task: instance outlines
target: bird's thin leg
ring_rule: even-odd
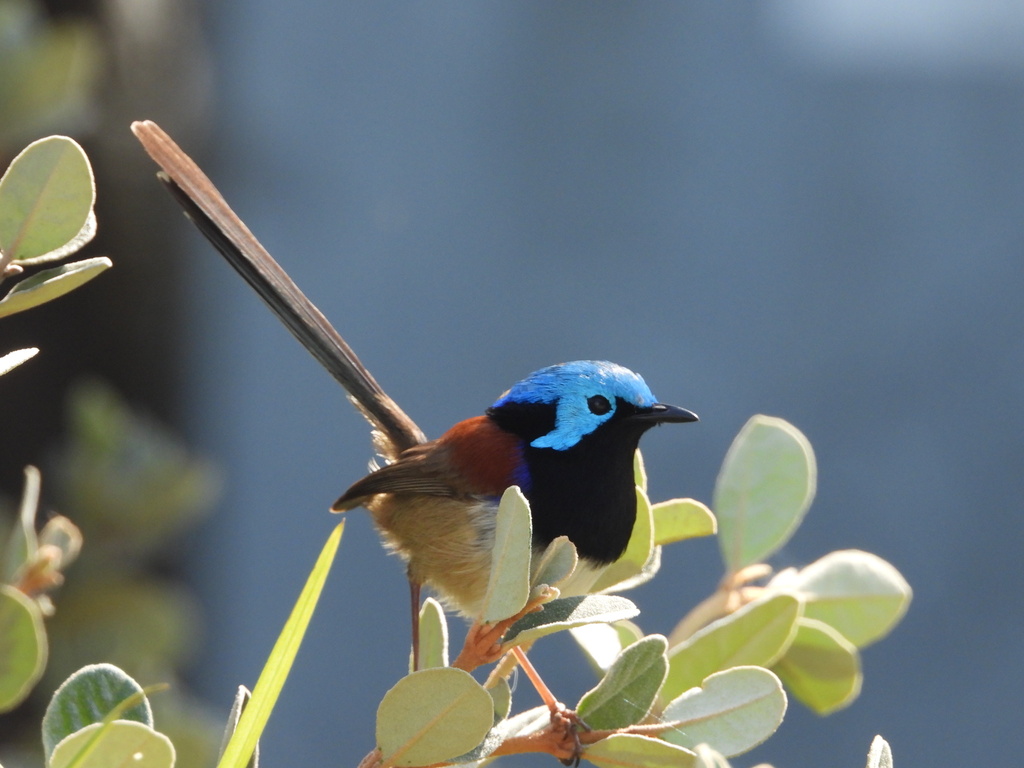
[[[525,651],[520,646],[514,646],[511,652],[551,713],[551,724],[547,730],[554,739],[557,751],[553,751],[564,765],[578,765],[583,748],[579,736],[579,730],[589,731],[589,728],[576,713],[557,700],[528,658]]]
[[[419,623],[420,601],[420,584],[410,577],[408,581],[410,590],[411,615],[412,621],[411,629],[412,631],[412,672],[419,671]]]

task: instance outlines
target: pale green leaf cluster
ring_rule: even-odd
[[[751,583],[772,571],[763,561],[779,551],[795,532],[815,495],[816,465],[810,443],[795,427],[778,418],[755,416],[745,425],[729,449],[716,482],[713,507],[718,521],[719,544],[726,570],[718,591],[683,618],[669,637],[670,674],[666,688],[676,696],[684,686],[699,685],[703,676],[741,663],[771,667],[795,698],[822,715],[848,705],[859,693],[863,677],[858,649],[883,637],[900,621],[913,595],[908,584],[893,566],[872,554],[852,550],[834,552],[801,569],[787,569],[773,576],[764,587]]]
[[[96,222],[94,211],[95,191],[92,169],[84,152],[78,144],[68,137],[52,136],[34,142],[17,155],[0,180],[0,281],[20,275],[27,269],[46,262],[58,261],[79,250],[95,236]],[[37,271],[22,279],[0,298],[0,318],[32,308],[57,298],[79,287],[112,265],[107,257],[96,257]],[[39,350],[28,348],[7,354],[0,358],[0,375],[23,363]]]

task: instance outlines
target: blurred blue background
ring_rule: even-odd
[[[864,652],[864,692],[852,707],[822,720],[795,703],[777,737],[734,764],[859,766],[875,732],[891,741],[898,765],[940,765],[969,753],[972,763],[1019,763],[1024,682],[1021,638],[1024,357],[1024,6],[992,0],[897,1],[352,3],[225,1],[205,7],[215,81],[207,168],[239,213],[354,347],[384,387],[431,436],[484,409],[505,387],[535,368],[566,359],[605,358],[642,372],[658,397],[697,410],[701,424],[655,431],[644,442],[654,500],[687,495],[709,502],[717,469],[737,429],[755,412],[783,416],[804,431],[816,448],[820,477],[817,499],[804,525],[774,565],[803,565],[834,549],[865,548],[896,564],[916,590],[909,614],[891,637]],[[212,701],[226,710],[236,683],[252,683],[331,525],[327,507],[364,469],[370,453],[367,429],[331,380],[202,241],[193,237],[188,264],[188,399],[194,444],[223,464],[228,479],[224,505],[195,543],[190,563],[210,612],[208,652],[195,677]],[[266,765],[354,765],[372,746],[375,705],[406,667],[408,626],[403,568],[383,553],[365,514],[353,512],[322,605],[262,745]],[[670,547],[660,578],[635,593],[646,632],[664,631],[716,585],[722,570],[713,541]],[[572,703],[593,682],[570,639],[557,636],[537,647],[533,660],[560,697]],[[520,684],[516,708],[534,705],[533,694]]]

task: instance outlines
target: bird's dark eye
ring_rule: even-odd
[[[599,416],[608,413],[611,409],[611,405],[608,399],[601,395],[592,395],[587,401],[589,409],[592,413]]]

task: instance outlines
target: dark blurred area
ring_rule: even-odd
[[[127,128],[134,119],[154,119],[202,163],[246,222],[344,335],[386,389],[431,436],[482,409],[526,372],[560,360],[604,357],[642,372],[658,397],[698,411],[700,425],[650,434],[644,444],[653,500],[689,495],[710,503],[716,470],[737,429],[756,411],[781,416],[802,429],[817,450],[820,491],[806,521],[775,566],[803,565],[834,549],[865,548],[894,563],[916,590],[910,612],[894,634],[864,653],[865,690],[850,708],[823,720],[793,704],[778,735],[736,764],[860,766],[875,732],[890,740],[897,765],[943,764],[969,740],[980,762],[1016,764],[1024,677],[1019,659],[1024,444],[1015,415],[1024,400],[1024,216],[1024,10],[995,0],[913,2],[473,3],[139,3],[126,0],[88,5],[103,55],[90,109],[47,130],[80,138],[97,168],[99,236],[88,253],[111,255],[116,267],[66,299],[3,321],[5,348],[39,346],[40,355],[5,378],[2,489],[15,495],[24,463],[42,463],[59,438],[64,392],[83,373],[103,377],[127,398],[173,424],[226,478],[222,506],[199,532],[175,538],[165,561],[203,595],[207,630],[190,682],[225,714],[238,683],[252,684],[334,519],[325,510],[371,458],[367,429],[338,388],[183,220]],[[383,553],[365,515],[353,513],[317,617],[262,745],[266,764],[355,764],[372,746],[375,705],[406,667],[408,627],[402,567]],[[659,578],[634,593],[646,632],[666,632],[722,575],[713,541],[670,546]],[[538,644],[533,660],[562,700],[573,702],[593,681],[569,638]],[[535,703],[521,684],[515,709]]]

